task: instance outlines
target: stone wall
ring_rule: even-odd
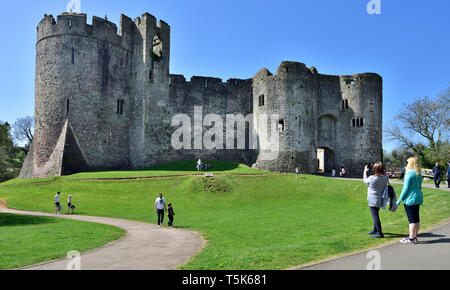
[[[85,154],[88,165],[87,170],[129,167],[130,160],[129,147],[129,135],[131,108],[131,85],[130,73],[133,53],[129,35],[123,37],[117,34],[117,25],[94,16],[91,25],[86,24],[86,14],[64,14],[58,16],[57,22],[49,15],[38,25],[38,33],[36,67],[36,95],[35,102],[36,132],[35,155],[38,167],[43,166],[53,150],[58,136],[65,121],[69,120],[80,145],[80,150]],[[119,99],[124,101],[124,113],[118,114],[117,108]]]
[[[202,107],[202,119],[209,114],[216,114],[220,116],[223,122],[223,144],[226,144],[226,125],[227,115],[241,115],[245,117],[253,112],[252,93],[252,80],[229,79],[225,84],[219,78],[201,77],[192,77],[188,83],[183,75],[170,75],[170,106],[172,115],[181,114],[185,114],[191,118],[191,127],[194,128],[194,107]],[[214,150],[195,150],[194,137],[192,133],[191,150],[171,151],[169,155],[161,156],[160,162],[164,162],[176,160],[194,160],[194,159],[234,161],[250,165],[255,161],[255,152],[249,150],[249,132],[247,127],[245,142],[245,150],[232,149]],[[204,126],[202,131],[203,135],[210,127]],[[238,144],[234,144],[234,148],[238,148]]]
[[[316,119],[318,107],[317,82],[317,73],[314,68],[308,69],[304,64],[291,62],[283,62],[278,69],[276,74],[272,75],[268,70],[264,69],[257,73],[253,81],[253,95],[255,110],[255,115],[260,143],[259,159],[256,167],[270,171],[291,172],[297,167],[303,172],[313,173],[315,169],[317,142],[316,132],[317,123]],[[268,144],[263,144],[262,134],[269,134],[264,132],[258,119],[261,114],[273,115],[279,114],[280,119],[279,124],[280,146],[277,158],[264,158],[261,153],[270,153],[260,149],[269,148]],[[264,97],[264,104],[260,104],[260,98]]]
[[[21,174],[21,178],[42,177],[90,170],[142,168],[157,164],[179,160],[228,160],[255,166],[261,169],[280,172],[292,172],[296,166],[304,173],[316,173],[319,163],[327,170],[344,166],[351,175],[360,176],[365,163],[373,163],[382,159],[382,80],[380,76],[369,73],[346,76],[320,75],[316,69],[297,62],[282,62],[274,76],[266,69],[260,70],[252,80],[231,79],[225,82],[218,78],[192,77],[189,82],[181,75],[170,74],[170,25],[147,13],[133,20],[121,14],[119,32],[116,24],[94,16],[89,26],[86,15],[64,13],[55,19],[47,14],[37,27],[35,117],[35,138]],[[173,150],[171,142],[172,135],[177,128],[171,127],[172,116],[185,113],[191,119],[191,127],[200,126],[201,136],[188,136],[191,146],[180,150]],[[202,123],[208,114],[216,114],[224,129],[223,138],[218,144],[229,145],[224,148],[206,148],[200,137],[211,128]],[[226,139],[227,133],[234,132],[234,117],[248,117],[244,142]],[[279,140],[278,146],[269,147],[272,127]],[[259,118],[265,115],[277,115],[279,119],[263,121]],[[255,132],[257,147],[251,148],[250,137]],[[195,108],[199,109],[200,124],[194,121]],[[227,119],[231,120],[231,130],[227,129]],[[318,149],[325,156],[318,156]]]

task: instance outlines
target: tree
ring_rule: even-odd
[[[450,122],[450,116],[448,112],[450,108],[450,87],[443,93],[439,94],[437,98],[433,100],[427,97],[421,99],[417,99],[414,103],[407,105],[395,116],[394,121],[395,125],[386,129],[386,134],[389,139],[415,151],[418,149],[417,146],[422,141],[428,143],[428,148],[435,148],[440,146],[448,137]]]
[[[33,117],[29,116],[25,116],[27,117],[17,119],[17,120],[13,125],[14,139],[20,142],[26,142],[29,146],[33,141],[34,136],[33,135],[34,121]]]
[[[450,114],[448,114],[450,107],[450,87],[432,99],[425,97],[417,100],[409,105],[405,104],[395,117],[391,126],[385,129],[385,134],[388,140],[396,142],[403,148],[412,150],[413,154],[418,156],[424,167],[429,167],[436,161],[442,160],[449,157],[450,146],[448,141],[450,126]]]
[[[9,124],[0,122],[0,182],[13,178],[17,176],[20,169],[15,165],[13,159],[17,151],[14,145],[12,137],[10,133],[11,128]]]

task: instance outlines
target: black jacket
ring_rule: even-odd
[[[442,176],[441,175],[441,167],[439,166],[435,166],[433,169],[433,173],[434,177]]]

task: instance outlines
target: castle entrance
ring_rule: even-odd
[[[318,166],[318,172],[323,173],[328,173],[332,171],[334,163],[334,152],[330,148],[322,147],[324,148],[319,148],[317,152]]]

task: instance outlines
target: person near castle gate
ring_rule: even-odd
[[[368,201],[372,216],[374,225],[372,232],[368,233],[373,238],[384,238],[382,231],[381,220],[380,222],[379,212],[383,205],[382,195],[386,187],[388,181],[385,175],[385,169],[383,163],[379,162],[373,166],[374,175],[367,177],[370,170],[367,164],[364,170],[364,182],[368,187]]]
[[[158,198],[156,199],[155,204],[155,212],[157,213],[158,219],[158,227],[164,226],[164,216],[167,209],[166,202],[164,198],[162,193],[160,193]]]

